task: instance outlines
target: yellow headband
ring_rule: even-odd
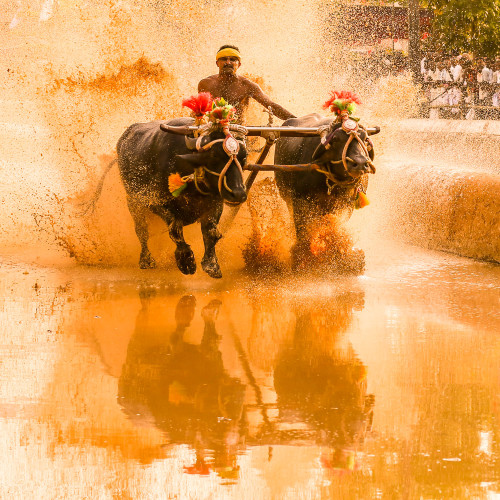
[[[216,60],[217,60],[224,57],[228,57],[232,56],[238,58],[239,60],[241,59],[241,55],[240,54],[237,50],[230,48],[224,48],[218,52],[216,56]]]

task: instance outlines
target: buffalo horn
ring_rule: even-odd
[[[185,138],[185,143],[189,150],[195,151],[197,150],[196,145],[197,139],[193,137],[190,137],[186,135]]]
[[[380,128],[379,126],[375,126],[375,127],[368,128],[366,129],[367,133],[369,136],[378,134],[380,132]]]
[[[208,135],[201,135],[201,139],[199,145],[200,149],[198,149],[198,145],[197,143],[200,138],[196,138],[187,136],[185,136],[185,142],[188,149],[195,151],[201,150],[202,148],[210,142],[210,136]]]
[[[189,135],[196,131],[201,127],[198,126],[190,126],[186,125],[182,126],[175,126],[169,125],[165,123],[161,123],[160,125],[160,129],[166,132],[167,132],[179,135]]]

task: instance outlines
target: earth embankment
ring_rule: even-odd
[[[379,169],[372,183],[379,195],[384,222],[394,230],[397,236],[411,243],[487,261],[500,262],[500,123],[492,121],[424,120],[405,120],[384,127],[381,142],[382,155],[379,160]]]

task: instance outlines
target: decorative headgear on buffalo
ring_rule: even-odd
[[[329,109],[338,116],[338,121],[343,121],[351,117],[351,115],[356,111],[356,104],[361,104],[361,100],[355,93],[348,91],[332,91],[330,99],[323,104],[323,109]],[[352,117],[351,120],[359,121],[359,119]]]
[[[192,110],[192,114],[196,121],[196,125],[199,125],[205,122],[205,117],[208,112],[212,110],[213,99],[212,95],[208,92],[199,93],[197,96],[191,96],[187,98],[182,101],[182,105]]]
[[[235,57],[241,60],[241,55],[240,53],[237,49],[233,48],[227,47],[218,51],[216,55],[216,60],[219,60],[220,58],[227,57]]]
[[[221,126],[225,132],[229,123],[233,122],[236,118],[236,108],[225,101],[225,98],[219,98],[213,99],[210,93],[204,92],[205,93],[200,93],[196,96],[191,96],[182,101],[182,105],[191,109],[192,115],[196,121],[196,125],[200,125],[208,120],[213,126]]]
[[[236,116],[236,108],[228,103],[222,98],[213,99],[210,93],[201,93],[196,96],[192,96],[182,101],[183,106],[187,107],[192,110],[192,114],[196,120],[196,125],[201,125],[207,118],[210,124],[199,127],[199,136],[195,131],[196,143],[196,149],[199,151],[210,149],[215,143],[221,142],[225,152],[230,158],[220,173],[213,172],[204,167],[200,167],[210,173],[219,177],[218,187],[221,194],[223,184],[229,192],[225,175],[228,169],[234,161],[243,177],[243,170],[237,158],[238,153],[240,149],[240,142],[231,133],[229,127],[230,122],[235,120]],[[188,182],[194,181],[197,190],[204,195],[210,194],[201,190],[197,182],[197,172],[183,177],[178,173],[171,174],[168,179],[169,190],[174,197],[178,197],[186,189]],[[208,135],[213,128],[221,128],[225,135],[225,139],[215,139],[202,146],[203,136]]]
[[[211,111],[209,111],[207,115],[210,122],[217,125],[221,125],[223,128],[236,119],[236,108],[228,103],[226,102],[224,98],[218,98],[213,101]]]
[[[358,125],[359,119],[351,116],[356,109],[356,104],[361,104],[360,98],[355,93],[348,91],[332,91],[328,100],[323,105],[323,109],[330,109],[336,116],[336,120],[325,126],[321,136],[321,143],[326,150],[331,147],[330,142],[338,129],[340,124],[342,130],[348,134],[348,139],[344,146],[342,154],[342,159],[332,163],[342,163],[346,172],[349,172],[347,161],[349,158],[347,155],[350,144],[354,141],[358,142],[365,156],[367,164],[371,166],[373,174],[376,171],[372,161],[374,156],[373,149],[373,144],[367,133],[363,140],[359,134],[360,129],[365,130],[363,126]],[[362,208],[369,205],[369,201],[362,189],[358,187],[355,193],[354,202],[354,208]],[[327,177],[328,194],[331,194],[331,186],[328,182]]]

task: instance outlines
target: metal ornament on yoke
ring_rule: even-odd
[[[348,118],[349,119],[344,119],[342,122],[342,128],[345,132],[350,133],[358,130],[358,123],[352,119]]]
[[[238,153],[240,146],[238,141],[231,135],[227,135],[227,136],[223,143],[223,148],[226,153],[230,156],[236,155]]]

